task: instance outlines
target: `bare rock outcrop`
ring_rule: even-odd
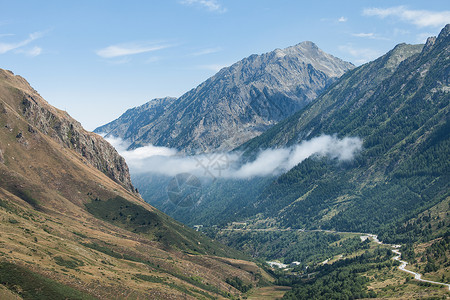
[[[136,191],[131,182],[128,166],[125,161],[111,145],[100,136],[94,133],[86,131],[79,122],[72,118],[69,114],[54,107],[49,104],[20,76],[15,76],[12,72],[0,69],[0,78],[11,87],[15,88],[14,97],[10,97],[6,100],[8,105],[24,116],[29,123],[28,131],[32,133],[37,130],[50,137],[61,145],[65,147],[69,148],[83,156],[87,162],[130,191],[136,194]],[[23,137],[17,136],[18,141]]]

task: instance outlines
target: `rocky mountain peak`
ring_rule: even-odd
[[[354,65],[348,62],[346,62],[327,53],[322,50],[314,43],[310,41],[305,41],[296,45],[282,49],[276,49],[274,52],[276,56],[280,57],[289,56],[293,56],[305,64],[310,65],[316,69],[321,71],[332,77],[341,77],[346,70],[354,68]]]
[[[312,101],[330,84],[348,70],[355,66],[320,50],[314,43],[308,41],[283,49],[279,49],[259,55],[254,54],[223,69],[197,87],[189,91],[176,100],[153,106],[149,106],[140,112],[137,108],[123,115],[118,119],[104,126],[97,128],[96,132],[102,131],[114,136],[118,136],[131,142],[131,148],[136,148],[149,143],[159,146],[172,147],[187,153],[197,153],[231,149],[262,133],[267,129]]]
[[[427,39],[424,47],[424,51],[425,50],[431,49],[434,45],[436,41],[436,37],[430,37],[428,38]]]
[[[162,114],[163,114],[168,106],[177,100],[177,98],[171,97],[165,97],[163,98],[159,98],[153,99],[142,105],[129,109],[117,119],[103,126],[96,128],[94,132],[104,135],[118,137],[125,139],[130,139],[138,132],[144,131],[146,125],[152,122]]]
[[[443,39],[449,37],[450,35],[450,24],[447,24],[441,31],[438,37],[439,39]]]
[[[313,54],[313,55],[322,52],[315,43],[314,43],[310,41],[304,41],[302,42],[297,44],[293,46],[290,46],[286,48],[282,49],[277,49],[273,51],[276,53],[282,53],[286,55],[290,54],[292,55],[296,55],[300,53],[301,53],[306,56]]]

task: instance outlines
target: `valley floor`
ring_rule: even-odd
[[[440,272],[425,272],[423,266],[419,268],[414,264],[406,269],[406,261],[401,260],[402,254],[400,245],[383,244],[376,235],[368,233],[342,232],[327,230],[279,229],[275,227],[253,226],[247,222],[231,224],[227,228],[217,229],[215,238],[244,251],[256,257],[269,261],[274,261],[286,267],[282,269],[272,268],[279,278],[290,278],[297,282],[307,283],[317,275],[310,269],[327,265],[332,266],[334,263],[348,259],[353,259],[378,249],[386,249],[383,251],[392,251],[390,257],[382,263],[384,267],[373,265],[359,275],[367,280],[367,289],[376,293],[377,298],[390,299],[414,299],[421,298],[448,299],[450,295],[449,282],[441,282],[441,277],[446,279],[449,267],[443,262]],[[249,294],[249,299],[281,299],[284,294],[291,296],[291,287],[270,286],[257,289]],[[298,254],[304,251],[311,251],[308,255],[303,257],[292,255],[294,253]],[[294,261],[304,262],[297,267],[288,267]],[[305,264],[305,258],[309,256],[314,257]],[[420,244],[416,247],[422,248],[426,247]],[[306,266],[310,267],[308,271],[304,271]],[[308,246],[302,248],[301,243]],[[208,231],[208,228],[202,229]]]

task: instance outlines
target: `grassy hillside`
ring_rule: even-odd
[[[175,221],[147,204],[127,185],[121,185],[93,165],[87,158],[114,159],[101,152],[84,152],[76,149],[76,145],[61,143],[61,138],[53,134],[59,131],[42,131],[47,125],[64,124],[65,114],[59,111],[50,119],[45,118],[50,107],[22,78],[14,76],[9,72],[0,69],[0,232],[0,295],[30,299],[51,298],[88,299],[147,298],[170,299],[212,299],[218,297],[234,297],[243,293],[229,284],[230,278],[238,278],[247,285],[255,286],[271,280],[270,276],[253,263],[238,258],[246,258],[238,252],[215,242]],[[24,106],[24,98],[33,100],[38,110],[33,112],[33,125],[28,121]],[[94,137],[93,142],[101,143],[100,137]]]

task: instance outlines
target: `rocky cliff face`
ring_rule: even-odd
[[[84,130],[80,123],[75,120],[65,112],[57,109],[50,105],[20,76],[15,76],[12,72],[0,69],[0,90],[2,94],[3,105],[8,105],[18,113],[25,117],[29,124],[28,131],[32,132],[38,130],[58,142],[61,146],[69,148],[80,154],[87,162],[130,191],[134,193],[136,192],[132,185],[128,168],[125,161],[110,144],[97,134]]]
[[[260,134],[279,121],[289,116],[314,99],[329,85],[346,71],[354,67],[351,63],[345,62],[322,51],[313,42],[304,42],[285,49],[280,49],[260,55],[252,55],[222,70],[196,88],[183,95],[178,99],[149,105],[141,112],[135,108],[133,119],[129,118],[129,111],[115,121],[97,129],[95,132],[105,132],[110,135],[122,137],[132,143],[131,149],[150,143],[155,145],[173,147],[188,153],[196,153],[231,149]]]

